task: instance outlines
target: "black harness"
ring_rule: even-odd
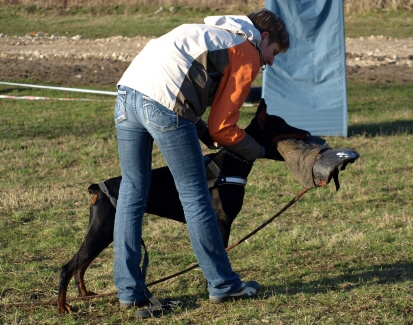
[[[208,188],[211,189],[215,188],[222,185],[228,184],[244,186],[245,187],[247,183],[247,179],[243,177],[233,176],[228,176],[224,175],[220,169],[214,161],[208,156],[204,156],[204,158],[205,166],[211,170],[215,177],[214,179],[208,180]]]

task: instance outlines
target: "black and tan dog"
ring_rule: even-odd
[[[60,313],[67,312],[72,312],[71,306],[66,303],[67,286],[74,275],[75,280],[80,296],[94,295],[94,293],[87,291],[84,280],[85,271],[90,264],[113,240],[113,233],[115,214],[116,210],[114,204],[117,198],[121,180],[120,176],[106,180],[103,184],[91,184],[88,189],[90,194],[94,195],[90,208],[90,216],[88,229],[83,242],[79,250],[69,262],[62,267],[60,277],[58,300],[58,309]],[[232,223],[242,208],[246,181],[254,162],[247,161],[231,153],[227,150],[221,149],[220,151],[205,156],[206,169],[212,198],[212,204],[218,220],[219,226],[224,243],[227,248]],[[146,212],[151,214],[185,223],[184,214],[173,179],[168,167],[162,167],[153,170],[151,188]],[[267,147],[272,145],[276,149],[276,142],[283,138],[307,140],[310,135],[307,131],[295,128],[287,124],[282,118],[266,114],[266,103],[262,100],[253,119],[245,131],[253,137],[262,145]],[[283,160],[282,156],[274,149],[273,156],[268,158],[276,160]],[[168,193],[168,195],[160,195],[160,193]]]

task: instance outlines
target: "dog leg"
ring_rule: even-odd
[[[71,261],[66,264],[61,268],[60,279],[58,295],[58,310],[60,314],[67,312],[68,313],[73,313],[71,306],[66,303],[66,298],[68,285],[75,272],[74,271],[74,267],[72,267],[73,262],[73,258]]]
[[[226,184],[213,189],[211,193],[212,201],[212,205],[217,218],[220,231],[225,247],[228,247],[229,241],[230,236],[231,226],[236,217],[242,208],[245,191],[244,186]]]
[[[73,311],[72,307],[66,303],[67,288],[72,277],[75,276],[75,282],[80,296],[86,296],[93,295],[96,293],[87,291],[84,279],[84,275],[88,267],[95,258],[110,244],[112,240],[106,240],[102,238],[97,238],[98,241],[87,241],[94,247],[93,251],[88,250],[86,245],[82,245],[78,252],[67,264],[62,267],[60,278],[58,298],[58,309],[60,314],[65,312],[72,313]]]
[[[89,266],[93,260],[92,258],[89,263],[87,263],[77,270],[75,274],[75,283],[78,289],[79,295],[80,296],[87,296],[96,295],[96,293],[91,291],[88,291],[85,284],[84,277],[86,270]]]
[[[89,265],[113,240],[113,234],[115,210],[108,198],[101,192],[92,194],[96,195],[93,199],[90,210],[89,226],[83,242],[79,250],[69,262],[62,267],[60,277],[58,300],[58,309],[60,314],[66,312],[73,313],[72,307],[66,303],[66,296],[69,283],[73,276],[75,276],[75,280],[80,296],[87,296],[94,293],[88,292],[84,280],[84,275]]]

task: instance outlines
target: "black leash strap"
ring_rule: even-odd
[[[146,285],[145,290],[145,294],[148,301],[153,305],[148,308],[136,311],[136,318],[146,318],[162,316],[165,312],[173,309],[174,308],[182,306],[183,304],[181,301],[173,299],[164,299],[161,303],[151,292]],[[149,254],[142,238],[142,246],[144,250],[144,254],[142,266],[141,271],[142,276],[145,283],[147,270],[149,263]]]
[[[204,156],[204,162],[207,168],[209,168],[213,173],[215,177],[215,178],[208,180],[207,184],[209,189],[213,189],[219,186],[228,184],[244,186],[245,187],[247,183],[247,179],[243,177],[231,176],[227,177],[222,173],[220,169],[214,161],[208,156]]]

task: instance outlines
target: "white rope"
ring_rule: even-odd
[[[92,99],[82,98],[53,98],[49,97],[31,96],[20,96],[4,95],[0,95],[0,99],[9,99],[28,100],[50,100],[69,101],[79,101],[77,100],[84,101],[114,101],[112,100]]]
[[[75,88],[59,87],[47,86],[28,84],[15,83],[5,82],[0,82],[0,84],[5,85],[17,86],[22,87],[29,87],[36,88],[49,89],[67,91],[79,92],[96,94],[109,95],[117,96],[117,92],[93,90]],[[259,104],[244,103],[243,106],[256,106]],[[59,97],[59,100],[71,100],[69,99],[60,99]],[[40,98],[40,97],[36,99],[45,99],[47,98]],[[21,98],[24,99],[30,99],[28,98]],[[6,98],[10,98],[12,97],[8,97]],[[7,97],[2,97],[5,98]]]
[[[118,92],[101,91],[97,90],[93,90],[74,88],[61,87],[45,86],[29,84],[12,83],[8,82],[0,82],[0,84],[7,85],[23,87],[40,88],[45,89],[49,89],[67,91],[79,92],[88,93],[98,94],[107,95],[112,95],[116,96]]]

